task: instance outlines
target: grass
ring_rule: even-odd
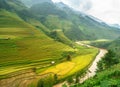
[[[96,48],[90,48],[86,47],[78,46],[74,49],[62,43],[56,41],[50,38],[43,33],[43,32],[29,24],[25,22],[21,19],[14,13],[8,12],[4,10],[0,10],[0,15],[3,17],[0,17],[0,26],[0,70],[0,79],[6,78],[12,76],[16,73],[22,70],[32,69],[36,69],[36,73],[39,74],[51,73],[51,72],[58,75],[59,77],[59,79],[65,78],[72,75],[77,72],[83,69],[90,64],[93,60],[98,51]],[[68,54],[69,54],[72,56],[72,60],[70,61],[65,61]],[[52,60],[53,61],[55,61],[55,65],[51,65]]]
[[[96,43],[103,42],[108,42],[112,40],[106,39],[97,39],[97,40],[85,41],[80,41],[81,43],[88,44]]]
[[[93,60],[98,51],[96,50],[98,49],[92,48],[86,48],[86,50],[84,46],[83,48],[79,49],[81,50],[84,49],[84,51],[83,51],[81,52],[79,51],[79,54],[82,54],[78,56],[74,57],[73,58],[71,61],[67,61],[56,65],[49,68],[43,72],[41,73],[51,73],[51,72],[58,75],[59,79],[62,79],[66,77],[70,76],[79,71],[80,71],[88,66]],[[90,53],[87,53],[87,55],[86,52],[87,51]],[[83,53],[84,52],[85,55],[82,55]]]
[[[16,71],[22,69],[37,67],[41,67],[43,65],[50,65],[51,61],[57,61],[64,57],[62,56],[64,52],[74,51],[75,50],[68,46],[58,42],[48,37],[43,33],[39,30],[25,22],[21,19],[14,13],[8,12],[4,10],[0,10],[0,15],[2,16],[0,19],[1,20],[0,23],[0,64],[1,62],[0,69],[0,75],[2,75]]]
[[[118,65],[115,65],[107,69],[96,74],[96,76],[94,76],[94,77],[87,80],[82,84],[78,84],[78,86],[77,87],[89,87],[87,86],[94,87],[109,87],[113,86],[118,87],[120,86],[120,64],[116,64]],[[69,86],[72,87],[76,87],[76,84],[75,86]]]
[[[105,39],[96,39],[98,40],[85,41],[79,41],[84,44],[88,44],[92,46],[94,46],[100,48],[106,48],[112,41],[113,40]]]

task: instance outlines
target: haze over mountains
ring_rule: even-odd
[[[63,36],[68,39],[73,41],[80,40],[87,40],[104,39],[114,39],[120,36],[119,34],[120,30],[118,28],[114,27],[112,27],[108,25],[103,22],[100,22],[93,17],[90,16],[80,12],[75,11],[68,6],[63,3],[54,3],[50,0],[41,0],[34,2],[36,1],[31,0],[27,1],[27,4],[25,0],[22,2],[25,4],[23,4],[18,0],[6,1],[8,0],[1,0],[1,8],[11,11],[15,11],[21,18],[30,23],[32,24],[34,23],[29,20],[35,20],[41,24],[46,28],[41,30],[47,35],[55,39],[55,38],[59,41],[64,42],[62,38],[59,37]],[[30,9],[23,5],[28,5],[29,2],[31,5]],[[41,28],[41,25],[35,24],[34,25],[35,27],[40,28]],[[58,33],[63,32],[60,34]]]
[[[52,3],[52,1],[50,0],[21,0],[22,2],[26,4],[26,6],[30,7],[35,4],[40,3],[47,2]]]
[[[82,13],[71,8],[67,5],[62,2],[54,3],[50,0],[0,0],[0,87],[51,87],[55,84],[68,79],[75,78],[77,82],[78,78],[75,77],[80,77],[82,73],[86,72],[88,67],[93,61],[98,52],[99,51],[97,47],[94,47],[88,45],[82,44],[83,41],[93,42],[93,46],[95,46],[96,42],[96,46],[108,49],[112,49],[116,54],[111,56],[114,58],[108,57],[112,59],[111,63],[113,64],[116,63],[116,57],[119,64],[120,50],[120,30],[118,27],[114,27],[109,25],[94,17],[87,14]],[[115,76],[120,75],[120,73],[115,70],[115,74],[112,71],[111,75],[112,75],[116,75],[112,78],[117,80]],[[75,42],[79,42],[77,41],[81,41],[81,45],[76,44]],[[102,63],[103,69],[105,62]],[[97,82],[99,81],[94,80],[93,82]],[[118,66],[118,71],[120,66]],[[101,82],[98,83],[101,84]],[[114,25],[117,26],[119,25]],[[108,74],[103,74],[106,75]]]
[[[47,26],[48,29],[52,30],[56,30],[58,29],[63,31],[64,30],[65,37],[66,35],[69,39],[74,40],[91,39],[98,39],[102,38],[109,39],[113,39],[119,36],[119,35],[116,33],[120,31],[116,29],[118,28],[116,28],[110,27],[110,26],[102,22],[103,23],[97,22],[95,18],[91,18],[91,17],[83,13],[75,11],[66,5],[60,2],[61,3],[52,3],[52,1],[48,0],[49,1],[44,1],[40,0],[40,3],[35,4],[35,6],[34,3],[30,3],[33,4],[33,6],[30,8],[31,12],[35,13],[39,20],[40,21],[44,24],[43,25]],[[54,20],[49,20],[49,19],[53,19]],[[30,0],[29,0],[29,1],[33,2]],[[62,24],[63,22],[64,24],[64,25]],[[64,26],[68,25],[67,26],[67,27]],[[107,31],[107,35],[106,33]],[[72,34],[72,38],[71,36]]]

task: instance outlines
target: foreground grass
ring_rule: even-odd
[[[119,87],[120,85],[120,64],[116,64],[118,65],[113,66],[110,68],[104,71],[97,73],[96,76],[87,80],[82,84],[78,84],[74,86],[69,86],[72,87]]]

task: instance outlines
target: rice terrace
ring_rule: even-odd
[[[106,84],[106,87],[114,87],[113,83],[109,83],[113,80],[116,81],[115,87],[118,87],[119,83],[119,77],[117,78],[115,77],[119,76],[119,61],[120,56],[119,54],[120,50],[119,43],[120,31],[119,27],[112,26],[104,22],[99,22],[97,18],[95,18],[72,7],[68,4],[63,1],[47,0],[0,0],[0,87],[104,87],[100,85]],[[104,74],[105,70],[110,70],[114,67],[116,67],[114,71],[116,71]],[[102,75],[98,73],[103,73],[107,79],[104,82],[104,78],[100,80],[99,78],[102,78]],[[98,82],[92,82],[94,79],[98,75]],[[110,73],[115,73],[111,74],[116,76],[110,77],[107,75]],[[108,79],[110,78],[110,81]]]

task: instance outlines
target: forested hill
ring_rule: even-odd
[[[58,29],[62,31],[66,37],[67,37],[71,40],[87,40],[104,39],[114,39],[118,37],[119,35],[120,30],[116,28],[112,27],[111,27],[103,22],[99,22],[94,19],[90,16],[80,12],[78,12],[74,10],[68,6],[63,3],[53,3],[49,1],[41,3],[33,4],[30,9],[31,12],[35,14],[38,20],[39,21],[45,26],[52,32],[54,30],[58,30]],[[28,0],[30,1],[32,0]]]
[[[0,8],[2,9],[6,9],[10,11],[15,12],[23,19],[26,21],[31,22],[31,19],[33,19],[39,22],[46,27],[47,30],[43,29],[43,31],[51,31],[49,32],[44,32],[45,34],[49,34],[50,37],[54,37],[50,34],[54,31],[58,32],[58,30],[64,33],[62,34],[69,39],[74,41],[79,40],[87,40],[104,39],[115,39],[120,36],[119,35],[120,30],[116,28],[110,26],[106,24],[101,22],[97,22],[97,21],[93,19],[89,16],[85,14],[75,11],[66,5],[62,3],[53,3],[51,0],[41,1],[36,4],[36,2],[34,6],[34,3],[31,8],[28,8],[22,4],[26,2],[20,2],[20,0],[1,0],[0,3]],[[34,25],[34,26],[38,27],[39,26],[38,24]],[[34,1],[29,0],[28,3],[32,2]]]

